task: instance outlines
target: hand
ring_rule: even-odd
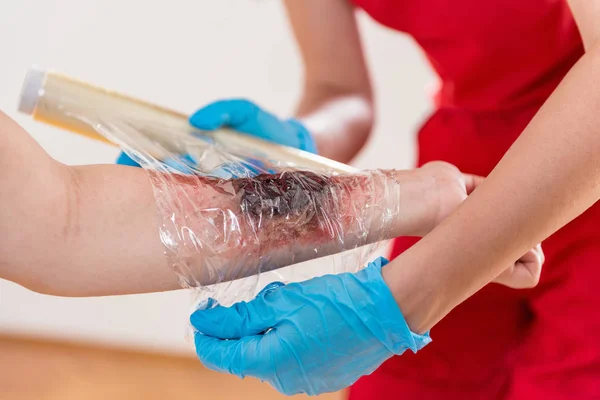
[[[463,173],[455,166],[446,162],[438,161],[425,164],[418,169],[420,179],[431,182],[434,189],[431,192],[435,198],[431,202],[432,206],[428,206],[427,217],[423,219],[423,223],[420,232],[416,233],[423,237],[432,230],[454,211],[472,192],[485,178]]]
[[[195,159],[189,155],[185,154],[187,155],[182,155],[176,158],[170,158],[161,161],[175,170],[184,173],[188,173],[191,167],[193,167],[197,164]],[[131,166],[141,168],[141,166],[124,152],[121,152],[116,161],[116,164],[121,165]]]
[[[209,131],[224,127],[228,127],[240,132],[245,133],[275,143],[296,148],[313,153],[317,152],[314,140],[309,132],[301,123],[294,119],[282,120],[263,110],[255,104],[247,100],[235,99],[231,100],[221,100],[210,104],[194,113],[189,120],[191,125],[199,129]]]
[[[191,317],[191,323],[198,331],[195,336],[196,351],[200,359],[208,368],[242,377],[251,376],[268,382],[283,394],[290,395],[301,393],[312,395],[340,390],[352,384],[362,376],[370,374],[391,356],[401,354],[408,349],[416,352],[431,341],[428,335],[416,335],[410,331],[390,290],[381,275],[381,268],[388,262],[380,258],[355,274],[329,275],[261,292],[253,301],[238,303],[229,308],[218,306],[212,309],[196,311]]]
[[[492,281],[515,289],[525,289],[535,287],[539,282],[545,257],[540,243],[531,250],[530,250],[523,256],[496,278]]]
[[[124,152],[121,152],[118,157],[116,161],[116,164],[136,167],[140,167],[141,166]]]

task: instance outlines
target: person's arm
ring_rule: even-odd
[[[225,127],[272,142],[317,154],[345,163],[350,162],[362,148],[368,138],[374,123],[373,98],[367,70],[353,8],[349,0],[285,0],[288,15],[300,52],[304,67],[303,94],[293,118],[282,119],[248,99],[232,98],[218,100],[202,107],[190,117],[190,123],[198,129],[210,131]],[[136,165],[127,155],[121,154],[118,160],[119,164]]]
[[[158,233],[158,218],[151,186],[146,174],[142,169],[119,167],[109,165],[68,167],[53,160],[33,138],[6,115],[0,112],[0,225],[0,278],[8,279],[37,292],[67,296],[131,293],[175,289],[179,287],[176,276],[167,264]]]
[[[286,0],[285,3],[293,30],[304,64],[304,93],[297,111],[297,117],[314,136],[318,153],[326,157],[343,162],[349,162],[365,144],[374,123],[373,98],[367,69],[363,53],[353,7],[349,0]]]
[[[207,263],[201,248],[185,247],[187,268],[196,267],[194,278],[203,285],[214,283],[217,276],[227,280],[256,273],[261,259],[270,259],[270,267],[275,268],[341,251],[353,246],[403,235],[424,234],[466,197],[475,184],[474,177],[463,176],[457,169],[447,164],[435,163],[417,170],[380,172],[315,180],[300,173],[264,177],[255,181],[236,180],[220,181],[181,177],[171,182],[172,196],[179,196],[170,221],[185,233],[193,230],[193,239],[209,247],[207,254],[219,247],[218,257]],[[11,280],[38,292],[66,296],[114,295],[172,290],[180,287],[175,274],[167,264],[159,234],[160,221],[149,177],[143,169],[114,165],[66,166],[54,161],[19,125],[0,112],[0,273],[0,277]],[[231,226],[238,226],[237,231],[226,230],[222,218],[231,218]],[[333,225],[325,223],[325,218],[336,213],[340,214]],[[256,195],[263,196],[262,208],[256,209]],[[289,196],[279,195],[281,186],[290,189]],[[391,219],[381,211],[398,209]],[[241,213],[242,202],[249,211]],[[329,213],[320,218],[318,212]]]
[[[417,332],[426,332],[457,305],[484,286],[502,271],[506,265],[535,244],[542,241],[592,206],[600,196],[600,1],[571,0],[572,9],[582,34],[587,53],[580,59],[490,175],[454,213],[420,242],[397,258],[383,272],[410,327]]]

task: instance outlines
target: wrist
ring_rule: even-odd
[[[365,296],[379,299],[372,303],[373,309],[367,310],[366,314],[369,320],[379,321],[378,329],[371,329],[377,335],[380,341],[385,344],[387,348],[396,354],[401,354],[407,348],[416,352],[432,341],[427,330],[420,333],[412,330],[390,287],[385,280],[383,274],[389,267],[385,267],[388,262],[385,258],[381,257],[372,262],[364,269],[358,273],[359,277],[362,275],[364,282],[363,286],[366,291]],[[372,317],[377,315],[377,319]]]
[[[433,327],[437,308],[435,303],[439,298],[443,297],[443,293],[437,293],[437,289],[444,290],[436,286],[438,282],[437,278],[428,275],[427,261],[420,263],[421,260],[415,260],[410,248],[391,262],[389,266],[382,270],[382,276],[384,281],[389,288],[410,330],[418,334],[423,334],[427,332]]]
[[[429,232],[434,228],[439,208],[439,190],[435,178],[425,173],[419,169],[414,170],[402,171],[393,171],[394,179],[399,187],[399,205],[398,212],[395,220],[396,236],[423,236]]]

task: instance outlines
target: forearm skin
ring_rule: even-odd
[[[191,176],[155,176],[153,180],[159,193],[171,193],[159,205],[163,215],[163,237],[168,245],[172,266],[181,274],[185,284],[191,286],[206,285],[239,278],[351,249],[356,247],[399,236],[415,234],[422,228],[436,203],[436,199],[433,195],[435,183],[419,175],[418,171],[376,171],[344,176],[330,176],[301,171],[294,171],[271,175],[262,175],[252,178],[221,180]]]
[[[433,232],[394,261],[384,272],[385,278],[393,290],[410,326],[417,332],[426,332],[456,306],[496,277],[508,265],[537,243],[542,241],[592,206],[600,197],[600,70],[600,49],[591,49],[574,67],[491,174],[460,207]]]

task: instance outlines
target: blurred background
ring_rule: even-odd
[[[173,0],[167,3],[136,0],[21,0],[3,3],[0,12],[0,109],[15,119],[55,158],[66,164],[113,163],[118,153],[115,148],[37,123],[16,111],[21,85],[27,69],[33,65],[47,68],[171,108],[190,113],[208,102],[225,97],[245,97],[282,116],[290,115],[300,94],[302,67],[286,18],[283,6],[279,0]],[[84,299],[66,299],[35,294],[9,282],[0,280],[0,399],[139,398],[213,398],[280,398],[272,389],[257,382],[238,380],[204,371],[194,358],[193,348],[185,336],[191,296],[184,291],[161,294]],[[422,55],[409,38],[377,26],[365,15],[359,13],[359,22],[377,96],[378,111],[376,131],[355,165],[366,168],[409,168],[414,160],[414,133],[429,111],[428,86],[437,83]],[[327,258],[312,263],[327,263]]]

